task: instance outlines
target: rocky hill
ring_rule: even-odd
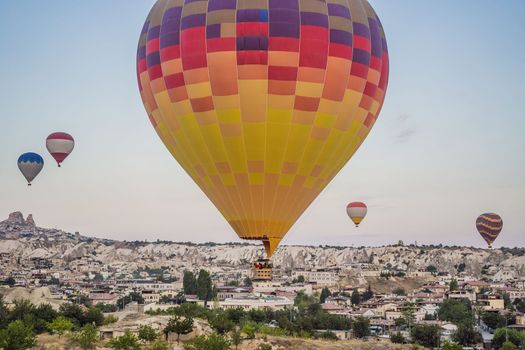
[[[7,220],[0,222],[0,255],[24,259],[37,258],[48,258],[66,264],[76,260],[83,259],[114,267],[124,267],[128,272],[146,266],[153,268],[164,266],[176,268],[207,267],[213,270],[222,267],[247,267],[250,262],[262,256],[263,252],[262,246],[251,244],[218,244],[212,243],[200,244],[169,242],[129,242],[87,237],[76,233],[69,233],[56,229],[47,229],[36,226],[31,214],[25,220],[21,212],[10,213]],[[468,247],[451,247],[405,246],[397,245],[393,246],[353,248],[349,247],[281,246],[272,259],[276,267],[291,269],[316,267],[321,268],[337,266],[344,267],[359,262],[376,264],[380,268],[395,268],[405,271],[415,271],[431,265],[438,267],[439,271],[454,273],[459,268],[472,275],[480,276],[483,266],[510,266],[522,276],[525,271],[525,258],[523,249],[497,249],[491,250]]]

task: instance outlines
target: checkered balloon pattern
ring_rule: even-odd
[[[374,124],[382,107],[388,81],[388,52],[383,28],[375,12],[366,0],[158,0],[147,17],[138,45],[137,70],[140,93],[151,122],[162,140],[171,153],[220,211],[241,238],[262,240],[269,257],[286,233],[305,210],[358,149]]]

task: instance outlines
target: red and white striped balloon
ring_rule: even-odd
[[[347,213],[356,226],[357,227],[359,227],[359,225],[366,215],[367,213],[367,207],[365,203],[359,202],[352,202],[347,205]]]
[[[46,146],[49,152],[56,161],[60,168],[61,164],[68,156],[73,150],[75,142],[73,138],[70,134],[63,132],[56,132],[49,135],[46,140]]]

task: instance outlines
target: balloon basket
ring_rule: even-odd
[[[253,276],[252,280],[257,281],[271,281],[272,279],[272,272],[273,266],[269,259],[258,259],[252,263],[252,268]]]

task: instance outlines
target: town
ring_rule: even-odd
[[[395,344],[411,343],[430,348],[449,346],[483,349],[498,348],[509,339],[517,347],[522,345],[525,338],[525,276],[523,272],[524,249],[513,249],[489,251],[471,248],[421,247],[400,242],[392,246],[375,248],[376,254],[355,252],[354,258],[342,263],[331,254],[332,261],[323,256],[324,264],[303,264],[296,258],[286,264],[286,257],[279,259],[262,274],[246,256],[235,263],[204,263],[200,257],[188,253],[191,246],[177,245],[183,252],[168,259],[157,253],[157,260],[140,244],[137,257],[124,242],[100,240],[54,230],[37,228],[31,215],[25,220],[21,213],[12,213],[8,219],[0,223],[0,277],[4,308],[16,314],[29,303],[35,308],[49,305],[56,313],[72,320],[72,329],[92,323],[96,324],[97,340],[110,344],[124,337],[139,339],[145,327],[166,335],[166,339],[174,344],[208,334],[217,334],[227,339],[237,332],[240,340],[279,348],[279,336],[340,342],[363,339],[372,342]],[[111,251],[120,245],[127,251],[128,259],[114,257],[111,261],[101,251]],[[192,319],[191,327],[183,331],[172,325],[182,319]],[[34,331],[53,332],[52,321],[48,325],[32,326]],[[454,265],[442,255],[445,249],[458,258]],[[389,257],[392,253],[400,261],[411,259],[412,263],[393,264]],[[484,263],[479,266],[469,259],[480,253]],[[300,251],[304,260],[306,253],[299,247],[288,247]],[[419,258],[409,258],[416,253]],[[338,248],[315,248],[331,250]]]

